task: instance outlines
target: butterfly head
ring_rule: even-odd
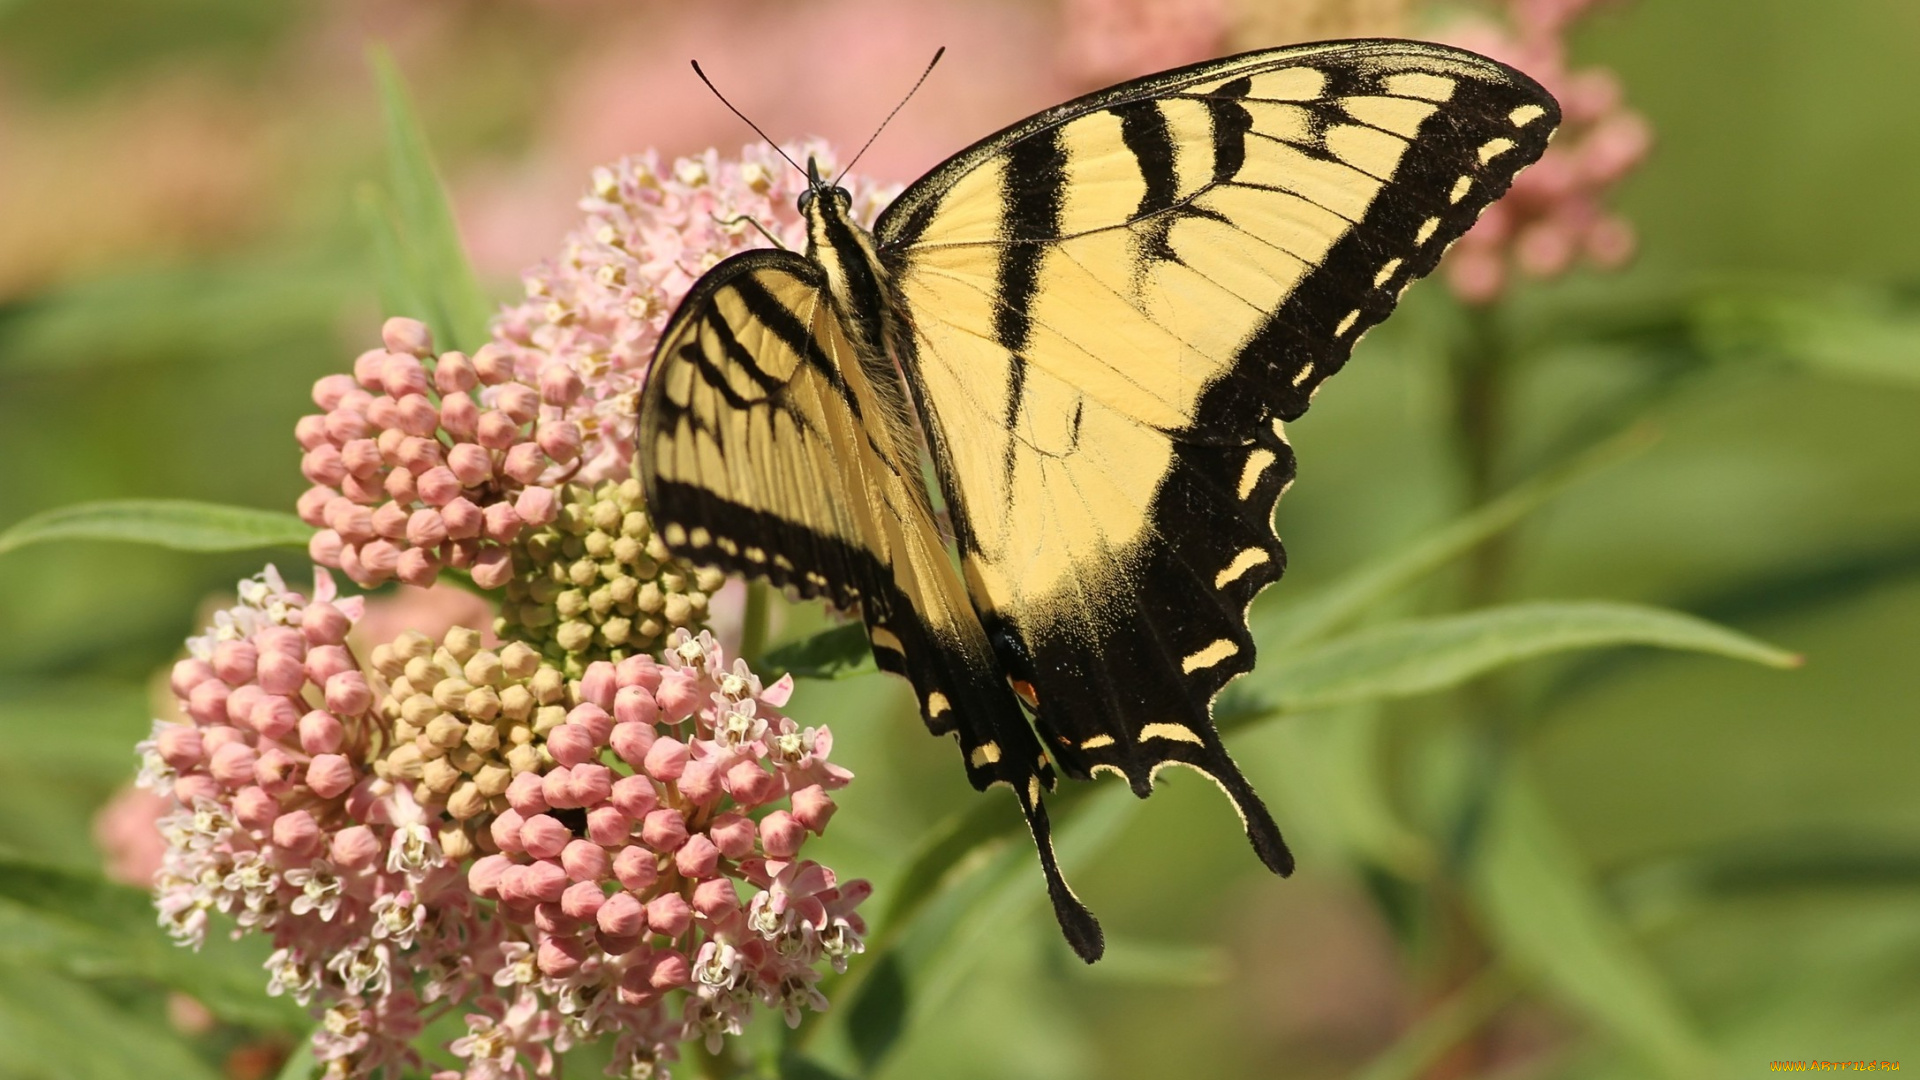
[[[810,156],[807,163],[808,187],[798,196],[798,208],[802,215],[810,219],[814,216],[814,207],[818,204],[823,212],[830,206],[843,215],[851,209],[852,197],[848,190],[832,183],[821,176],[816,159]],[[817,202],[817,197],[823,195],[828,196],[824,202]]]

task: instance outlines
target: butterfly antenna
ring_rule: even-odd
[[[691,65],[696,74],[708,88],[724,105],[758,134],[784,159],[803,175],[807,172],[775,142],[739,110],[731,104],[704,73],[695,59]]]
[[[913,86],[882,122],[873,134],[835,178],[832,185],[838,186],[840,179],[844,178],[888,124],[918,90],[943,56],[945,50],[943,46],[938,49],[922,74]]]

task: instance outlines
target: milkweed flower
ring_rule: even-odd
[[[670,314],[702,274],[731,254],[771,245],[762,228],[790,250],[805,248],[805,226],[794,205],[807,180],[769,146],[752,144],[736,158],[722,158],[716,150],[664,164],[653,152],[624,158],[593,171],[590,192],[579,202],[587,220],[567,236],[561,254],[524,275],[526,301],[503,312],[493,325],[494,342],[513,359],[523,381],[545,380],[556,364],[573,374],[584,389],[569,416],[581,429],[583,462],[574,479],[589,484],[628,477],[634,454],[633,438],[638,396],[660,334]],[[841,182],[853,195],[853,217],[868,225],[898,191],[853,174]],[[833,176],[836,157],[823,142],[809,141],[784,147],[796,162],[816,158],[824,175]]]
[[[312,486],[296,503],[300,517],[318,530],[309,544],[310,555],[321,565],[338,568],[366,588],[397,578],[411,585],[430,586],[443,566],[466,570],[483,589],[503,585],[513,570],[506,547],[525,527],[547,524],[558,510],[550,479],[577,464],[581,450],[580,427],[564,413],[581,394],[580,384],[563,365],[549,365],[522,381],[514,362],[497,347],[483,347],[472,357],[453,351],[436,354],[429,329],[414,319],[392,318],[382,328],[383,347],[360,354],[350,374],[328,375],[315,382],[312,398],[322,412],[303,417],[296,426],[304,474]]]
[[[1605,206],[1610,191],[1642,162],[1652,146],[1652,130],[1645,118],[1627,106],[1617,75],[1603,67],[1572,68],[1566,54],[1565,36],[1572,24],[1593,7],[1597,0],[1512,0],[1508,7],[1510,29],[1483,22],[1466,23],[1443,35],[1445,41],[1508,63],[1532,76],[1561,102],[1564,124],[1539,161],[1518,176],[1507,194],[1491,206],[1449,252],[1444,266],[1452,292],[1469,303],[1487,303],[1503,292],[1514,269],[1536,278],[1556,278],[1583,260],[1601,268],[1618,268],[1630,259],[1637,245],[1631,223]]]

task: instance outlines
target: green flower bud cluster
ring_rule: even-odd
[[[458,859],[490,846],[484,824],[509,805],[504,795],[515,774],[542,772],[553,765],[542,736],[566,721],[567,678],[527,644],[513,641],[497,651],[482,648],[479,632],[456,626],[439,646],[425,635],[411,631],[371,651],[371,665],[388,681],[389,691],[379,702],[381,713],[392,725],[392,744],[374,766],[375,774],[397,784],[412,783],[415,798],[424,805],[443,806],[455,822],[439,838],[448,857]]]
[[[631,479],[593,487],[571,483],[563,489],[560,512],[550,526],[524,531],[511,547],[514,569],[495,628],[501,639],[525,641],[576,678],[588,663],[655,651],[673,628],[685,627],[697,632],[704,624],[710,595],[724,582],[724,575],[715,568],[696,569],[670,555],[644,511],[639,481]]]

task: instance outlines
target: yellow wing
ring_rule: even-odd
[[[897,343],[935,453],[973,601],[1007,669],[1035,688],[1037,727],[1068,775],[1117,770],[1144,796],[1160,766],[1185,763],[1216,779],[1237,804],[1260,856],[1282,873],[1292,864],[1268,815],[1221,745],[1210,716],[1213,696],[1255,660],[1246,606],[1284,567],[1271,511],[1295,469],[1281,423],[1302,413],[1319,382],[1340,367],[1359,338],[1543,149],[1559,115],[1553,99],[1523,75],[1472,54],[1416,42],[1346,42],[1248,54],[1132,82],[1044,112],[960,154],[908,189],[876,225],[878,248],[911,321],[910,340]]]
[[[919,441],[898,376],[883,356],[884,370],[869,371],[849,341],[815,264],[790,252],[762,250],[735,256],[704,276],[665,329],[641,406],[638,455],[649,507],[672,550],[696,563],[754,575],[861,612],[879,665],[911,680],[934,733],[957,733],[975,787],[1005,783],[1015,790],[1036,839],[1060,920],[1075,948],[1090,959],[1101,951],[1099,926],[1067,887],[1054,860],[1040,789],[1055,779],[1003,675],[935,525],[919,468]]]

